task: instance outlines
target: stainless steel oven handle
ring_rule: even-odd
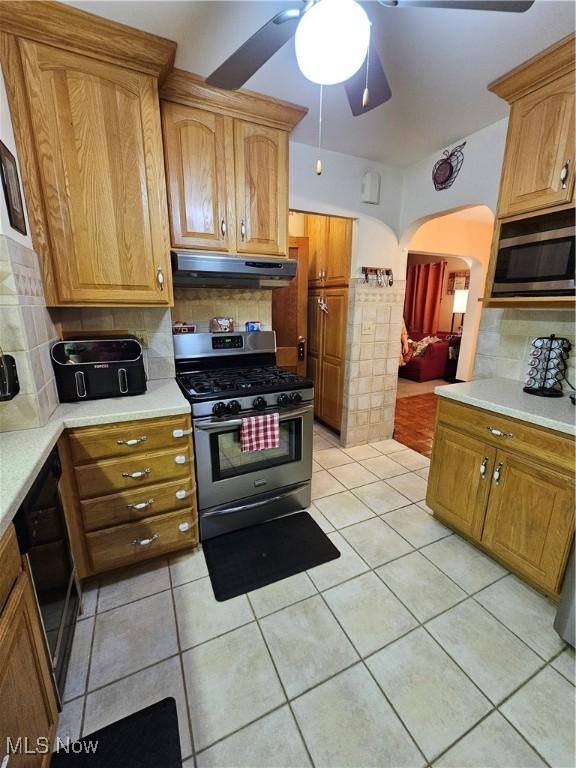
[[[499,243],[499,248],[504,248],[519,245],[543,242],[563,238],[574,237],[576,233],[576,226],[570,226],[560,229],[537,232],[529,234],[501,239]]]
[[[242,419],[232,419],[234,420],[208,422],[206,423],[196,423],[194,428],[206,431],[218,431],[223,429],[227,429],[231,427],[240,427],[242,423]],[[313,412],[313,406],[287,411],[280,414],[280,420],[281,422],[291,418],[296,418],[307,414]]]
[[[241,505],[234,507],[228,507],[225,509],[216,510],[206,513],[202,513],[202,517],[208,517],[224,515],[245,511],[261,507],[295,494],[300,491],[302,486],[300,486],[288,492],[247,504]]]

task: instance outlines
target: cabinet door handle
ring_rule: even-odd
[[[193,430],[191,429],[175,429],[177,430],[173,430],[172,434],[174,438],[181,438],[188,435],[192,434]]]
[[[246,228],[245,223],[243,218],[241,221],[240,228],[241,240],[244,241],[246,236]]]
[[[130,447],[135,446],[147,440],[147,436],[143,435],[135,438],[124,440],[117,440],[117,445],[124,445]]]
[[[151,498],[145,501],[138,503],[132,504],[128,504],[126,508],[138,511],[145,509],[153,505],[155,500]]]
[[[480,475],[482,479],[485,479],[487,468],[487,466],[489,459],[488,457],[484,457],[481,463],[480,468]]]
[[[223,238],[224,236],[225,238],[227,229],[226,227],[226,223],[224,219],[222,219],[221,222],[221,232]]]
[[[513,433],[509,432],[505,432],[497,428],[488,425],[487,430],[493,435],[497,437],[502,437],[511,438],[513,437]]]
[[[503,463],[499,463],[494,472],[493,478],[495,482],[496,485],[499,485],[501,477],[503,467]]]
[[[567,189],[567,181],[569,173],[570,160],[566,160],[562,167],[560,174],[560,178],[562,189]]]
[[[85,398],[87,394],[84,372],[78,370],[75,374],[75,379],[76,391],[79,398]]]
[[[129,542],[133,545],[138,546],[142,546],[144,547],[149,546],[155,541],[159,539],[159,534],[154,534],[153,536],[145,538],[137,538]]]
[[[130,478],[136,480],[144,478],[146,475],[151,473],[152,469],[148,467],[143,470],[131,472],[123,472],[122,477],[126,478]]]
[[[158,266],[156,271],[156,275],[157,283],[161,291],[164,291],[164,287],[165,279],[164,274],[162,268]]]

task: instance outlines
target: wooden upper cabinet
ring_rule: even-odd
[[[166,199],[157,82],[155,77],[64,50],[21,39],[19,45],[31,124],[31,138],[37,159],[40,190],[43,203],[50,262],[48,273],[44,267],[48,304],[167,305],[172,303]]]
[[[335,285],[348,285],[350,277],[352,237],[352,219],[340,217],[330,216],[329,221],[328,234],[326,250],[324,283],[328,286]]]
[[[575,137],[574,112],[575,108],[574,74],[570,73],[512,103],[499,207],[499,216],[507,216],[542,209],[571,202],[574,187]]]
[[[237,248],[239,253],[265,254],[287,256],[288,216],[288,132],[240,120],[234,120],[234,132],[236,187],[236,214]]]
[[[233,252],[236,245],[233,124],[232,119],[212,112],[170,102],[162,102],[162,117],[167,185],[171,227],[171,240],[173,247]]]

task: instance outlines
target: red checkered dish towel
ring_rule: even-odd
[[[241,450],[243,452],[256,451],[279,447],[279,414],[276,412],[262,415],[243,418],[240,432]]]

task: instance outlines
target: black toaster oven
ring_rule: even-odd
[[[146,390],[146,379],[142,347],[137,338],[131,336],[119,337],[99,335],[91,339],[71,339],[55,343],[50,351],[60,402],[68,402],[143,394]]]

